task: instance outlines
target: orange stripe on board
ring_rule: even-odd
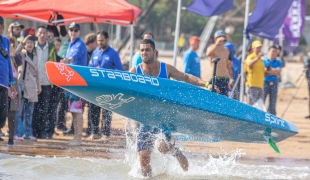
[[[68,66],[62,63],[48,62],[47,61],[46,66],[47,75],[51,83],[56,85],[59,86],[86,86],[88,85],[81,75],[76,72],[75,70]]]

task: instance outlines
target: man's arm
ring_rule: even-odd
[[[122,66],[121,60],[118,53],[116,52],[115,51],[114,59],[114,63],[117,70],[119,70],[124,71],[123,64]]]
[[[133,67],[128,71],[131,72],[136,73],[136,67],[135,66]]]
[[[261,58],[263,54],[261,53],[257,55],[257,57],[252,60],[249,60],[247,63],[247,64],[251,69],[255,63]]]
[[[214,57],[214,51],[215,51],[217,47],[216,44],[214,44],[210,45],[207,49],[206,55],[208,58],[208,60],[212,66],[212,63],[213,65],[212,60]]]
[[[198,86],[205,87],[206,83],[205,81],[195,76],[178,71],[174,66],[167,64],[167,68],[169,76],[170,77],[179,81],[183,81],[188,83],[191,84]]]
[[[230,59],[230,52],[226,47],[224,48],[227,54],[226,68],[228,72],[228,75],[230,79],[233,79],[232,72],[232,59]]]

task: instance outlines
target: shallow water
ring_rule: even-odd
[[[310,179],[309,161],[283,160],[276,160],[272,162],[264,161],[260,159],[238,160],[237,156],[239,152],[237,152],[231,156],[221,157],[205,157],[186,154],[189,158],[190,168],[188,172],[182,172],[176,161],[173,157],[168,155],[164,157],[156,153],[153,157],[152,162],[154,177],[151,179]],[[51,158],[43,157],[15,156],[0,154],[0,179],[60,179],[142,179],[137,159],[130,162],[128,159],[114,159],[78,158],[55,157]]]

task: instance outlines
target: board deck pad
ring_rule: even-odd
[[[214,93],[202,88],[182,82],[115,70],[69,65],[59,63],[47,62],[46,66],[48,77],[52,83],[68,91],[73,93],[86,100],[101,107],[112,111],[126,117],[145,124],[158,127],[167,127],[175,132],[194,138],[191,140],[200,140],[204,139],[211,142],[228,141],[256,143],[267,143],[264,137],[264,133],[269,127],[271,140],[278,142],[297,134],[298,130],[296,126],[290,122],[230,98]]]

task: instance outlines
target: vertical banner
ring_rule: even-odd
[[[305,7],[305,0],[293,0],[293,1],[284,22],[282,30],[283,33],[282,37],[284,38],[283,41],[284,49],[290,52],[294,52],[296,51],[299,44],[299,41],[303,31],[305,23],[305,14],[306,16]],[[277,40],[278,42],[278,38],[282,38],[277,35]]]

